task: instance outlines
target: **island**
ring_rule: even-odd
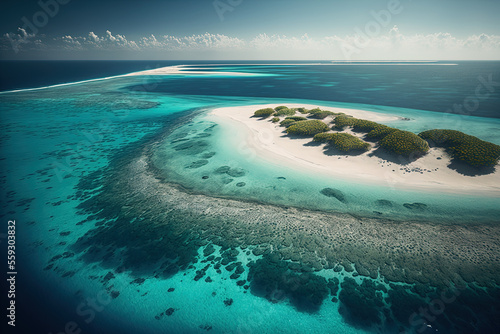
[[[500,176],[496,169],[500,156],[500,146],[459,131],[443,129],[431,129],[418,133],[403,130],[391,125],[403,121],[412,121],[400,116],[363,110],[292,104],[288,105],[258,105],[216,109],[211,112],[217,122],[224,123],[247,134],[245,141],[261,158],[301,170],[308,167],[311,173],[317,173],[354,180],[360,182],[383,184],[406,189],[433,190],[461,194],[498,195],[498,187]]]

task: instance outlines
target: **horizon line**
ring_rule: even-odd
[[[455,59],[421,60],[411,60],[405,59],[399,60],[395,59],[373,60],[374,59],[350,60],[334,60],[330,59],[316,60],[308,59],[298,60],[300,59],[293,60],[265,59],[0,59],[0,61],[176,61],[180,62],[185,61],[193,62],[200,61],[213,61],[217,62],[228,61],[241,61],[248,62],[252,61],[261,62],[265,61],[280,62],[353,62],[351,63],[358,62],[443,62],[445,61],[450,62],[473,61],[500,61],[500,57],[499,59],[471,59],[459,60]]]

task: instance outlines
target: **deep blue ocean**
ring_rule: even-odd
[[[74,82],[125,74],[128,73],[153,69],[168,66],[187,64],[233,64],[256,63],[245,61],[226,61],[222,62],[214,61],[207,62],[199,61],[165,61],[161,60],[151,61],[64,61],[22,61],[10,60],[8,61],[0,61],[0,91],[31,88]],[[266,64],[273,63],[284,63],[282,62],[265,61]]]
[[[240,64],[260,64],[253,61],[210,61],[206,62],[194,61],[0,61],[0,91],[38,87],[112,76],[162,67],[183,64],[197,64],[201,65],[220,64],[225,66],[214,66],[213,71],[223,70],[243,72],[247,71],[272,75],[263,79],[262,77],[248,78],[241,77],[227,78],[200,77],[179,81],[176,77],[162,79],[152,91],[174,94],[284,98],[296,98],[298,93],[302,99],[371,104],[494,118],[500,118],[500,61],[463,61],[436,62],[426,66],[409,64],[398,66],[386,64],[367,65],[311,66],[296,66],[297,64],[310,62],[280,62],[280,66],[268,65],[279,62],[266,61],[261,63],[266,65],[246,67]],[[445,66],[438,66],[443,63],[457,65]],[[327,65],[332,62],[313,62]],[[288,63],[293,65],[281,66]]]
[[[214,108],[261,104],[303,104],[366,110],[399,116],[396,125],[414,133],[430,128],[454,128],[500,145],[500,62],[457,62],[361,63],[242,61],[1,61],[0,66],[0,164],[2,237],[7,233],[5,221],[16,219],[17,263],[17,328],[7,327],[7,333],[62,333],[81,329],[81,333],[496,333],[500,328],[499,194],[467,195],[420,191],[406,191],[336,179],[328,180],[261,161],[236,145],[239,134],[213,121],[206,113]],[[183,64],[205,73],[123,76],[130,73]],[[445,309],[434,312],[433,318],[412,317],[419,309],[437,305],[435,300],[446,300]],[[319,192],[330,184],[345,194],[345,202]],[[313,218],[328,213],[324,221]],[[330,223],[335,233],[326,235]],[[2,255],[7,250],[1,239]]]

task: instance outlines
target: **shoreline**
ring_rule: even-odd
[[[273,123],[268,119],[252,118],[254,111],[263,108],[274,108],[280,104],[267,104],[213,109],[207,116],[211,120],[224,126],[238,129],[245,144],[261,158],[269,162],[284,166],[301,171],[307,168],[308,172],[319,173],[326,177],[347,178],[357,183],[368,183],[406,190],[429,191],[436,191],[445,193],[492,197],[500,197],[500,181],[500,174],[498,170],[491,174],[474,176],[467,176],[447,167],[451,160],[442,148],[431,148],[426,155],[415,161],[405,165],[397,163],[397,157],[369,156],[378,146],[372,143],[372,147],[369,151],[359,155],[337,154],[328,155],[324,153],[324,144],[310,145],[312,138],[292,138],[288,137],[279,123]],[[396,120],[401,118],[392,115],[361,110],[342,108],[333,108],[314,105],[292,104],[284,104],[290,107],[304,107],[310,110],[317,107],[335,112],[343,112],[354,117],[382,123]],[[324,120],[329,123],[331,119],[329,117]],[[345,132],[355,134],[349,131]]]
[[[189,74],[200,75],[204,75],[209,74],[209,75],[232,76],[262,76],[258,74],[239,72],[234,72],[212,71],[199,71],[207,68],[202,67],[198,68],[192,67],[194,65],[174,65],[170,66],[164,67],[148,70],[130,73],[122,76],[140,76],[147,75],[145,76],[160,75],[184,75]]]

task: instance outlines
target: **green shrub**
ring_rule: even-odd
[[[319,120],[305,120],[303,121],[299,121],[292,125],[287,128],[286,132],[292,135],[309,136],[313,136],[319,133],[328,131],[329,127],[323,122]]]
[[[278,110],[273,114],[276,116],[291,116],[295,115],[295,111],[291,109],[285,107]]]
[[[271,120],[271,122],[276,123],[280,121],[280,118],[278,117],[273,117]]]
[[[302,116],[290,116],[285,118],[286,119],[291,119],[295,121],[299,121],[306,120],[308,119]]]
[[[372,121],[361,119],[359,119],[345,115],[339,115],[334,119],[334,123],[338,129],[342,129],[348,126],[352,127],[354,131],[369,132],[383,125]]]
[[[314,136],[313,140],[317,142],[325,142],[343,152],[356,151],[363,150],[361,151],[366,151],[370,149],[371,145],[352,135],[345,133],[320,133]]]
[[[306,114],[310,112],[305,108],[298,108],[297,111],[302,114]]]
[[[435,130],[428,130],[420,133],[419,136],[427,140],[431,141],[435,146],[442,147],[447,147],[460,145],[464,143],[476,140],[481,140],[476,137],[468,135],[462,132],[455,130],[433,129]]]
[[[386,136],[396,131],[398,131],[398,129],[390,127],[383,125],[379,125],[379,126],[369,132],[366,136],[366,138],[378,141],[382,139]]]
[[[294,124],[298,121],[296,121],[292,119],[286,119],[280,122],[280,126],[286,127],[290,127],[289,126]]]
[[[365,132],[369,132],[378,128],[381,124],[372,121],[360,119],[356,119],[353,126],[353,130],[358,131]]]
[[[352,135],[345,133],[333,133],[329,140],[328,138],[328,143],[336,148],[341,151],[346,152],[360,150],[366,151],[370,149],[371,145]]]
[[[453,130],[434,129],[432,130],[425,131],[419,134],[420,137],[429,141],[434,145],[438,147],[444,147],[455,158],[475,167],[490,166],[494,166],[498,163],[500,156],[500,146],[489,142],[484,141],[478,138],[459,131]]]
[[[338,129],[343,129],[348,126],[353,126],[355,118],[352,117],[347,115],[340,115],[336,117],[335,118],[333,122]]]
[[[274,109],[270,108],[266,108],[264,109],[260,109],[254,112],[254,116],[264,118],[266,118],[270,116],[275,112]]]
[[[313,141],[322,143],[326,143],[331,138],[334,133],[322,132],[324,133],[320,133],[316,134],[313,138]]]
[[[387,150],[406,157],[412,156],[420,156],[425,154],[429,150],[429,146],[427,142],[420,137],[413,133],[406,131],[397,130],[386,136],[379,142],[381,147]]]
[[[311,110],[309,113],[310,117],[313,118],[319,119],[323,119],[329,116],[335,115],[336,114],[330,111],[320,110]]]
[[[286,106],[278,106],[274,108],[275,111],[279,111],[285,109],[290,109]]]

